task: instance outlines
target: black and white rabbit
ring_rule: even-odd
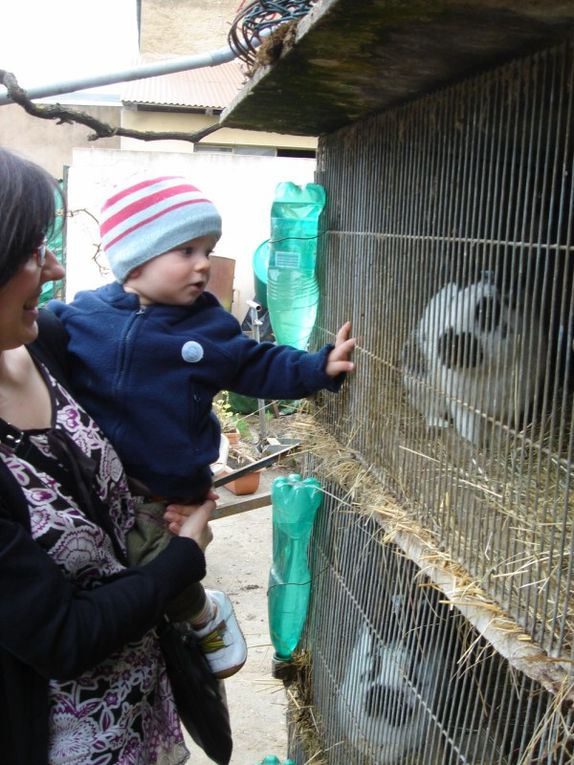
[[[456,285],[448,284],[433,296],[424,309],[416,329],[412,333],[403,348],[401,363],[404,385],[408,393],[410,402],[425,418],[429,430],[447,428],[450,422],[449,408],[446,396],[441,388],[441,367],[437,355],[433,350],[436,346],[442,329],[446,324],[452,301],[458,291]]]
[[[479,280],[463,288],[451,283],[442,288],[427,304],[416,328],[403,348],[402,361],[403,380],[411,403],[425,418],[429,428],[445,427],[452,423],[460,435],[476,445],[481,443],[487,418],[520,427],[544,381],[548,335],[542,319],[525,299],[509,300],[499,289],[491,272],[484,272]]]
[[[398,639],[389,644],[382,644],[369,625],[365,624],[361,627],[347,666],[338,698],[337,710],[340,727],[355,748],[371,757],[379,765],[390,765],[401,762],[405,756],[424,748],[425,734],[431,719],[424,706],[431,707],[447,677],[445,662],[436,644],[423,650],[412,640],[410,646]]]

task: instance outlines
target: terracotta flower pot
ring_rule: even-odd
[[[261,469],[246,474],[224,485],[228,490],[237,495],[243,495],[255,493],[259,486]],[[228,473],[232,472],[232,468],[226,467],[224,471]]]
[[[229,444],[237,444],[240,440],[240,434],[238,430],[231,431],[224,431],[224,434]]]

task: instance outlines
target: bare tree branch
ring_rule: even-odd
[[[132,138],[145,141],[164,140],[180,140],[195,143],[221,127],[217,124],[194,133],[176,132],[167,131],[163,132],[133,130],[119,126],[113,127],[82,111],[64,109],[60,104],[35,104],[28,96],[26,92],[18,83],[14,74],[0,68],[0,82],[5,86],[12,101],[18,104],[30,115],[41,119],[55,120],[59,124],[82,124],[95,132],[88,136],[88,141],[93,141],[114,136]]]

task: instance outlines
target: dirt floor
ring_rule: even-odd
[[[213,521],[214,540],[207,549],[207,576],[204,583],[208,588],[225,590],[234,604],[237,618],[248,644],[248,659],[241,672],[225,681],[234,739],[234,750],[230,765],[256,765],[266,754],[275,754],[282,760],[287,757],[286,698],[282,683],[272,677],[271,668],[273,651],[268,631],[266,590],[272,552],[272,531],[271,508],[268,506]],[[190,765],[207,765],[212,762],[190,741]],[[263,475],[262,489],[270,487],[272,479],[282,473],[268,468]],[[218,490],[220,494],[220,506],[235,497],[222,488]]]

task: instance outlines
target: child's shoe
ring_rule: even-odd
[[[194,630],[194,634],[198,638],[200,647],[206,658],[215,676],[219,679],[224,679],[238,672],[246,661],[247,655],[247,645],[236,619],[231,602],[224,592],[218,591],[206,590],[206,595],[214,606],[215,612],[211,620],[202,628]]]

